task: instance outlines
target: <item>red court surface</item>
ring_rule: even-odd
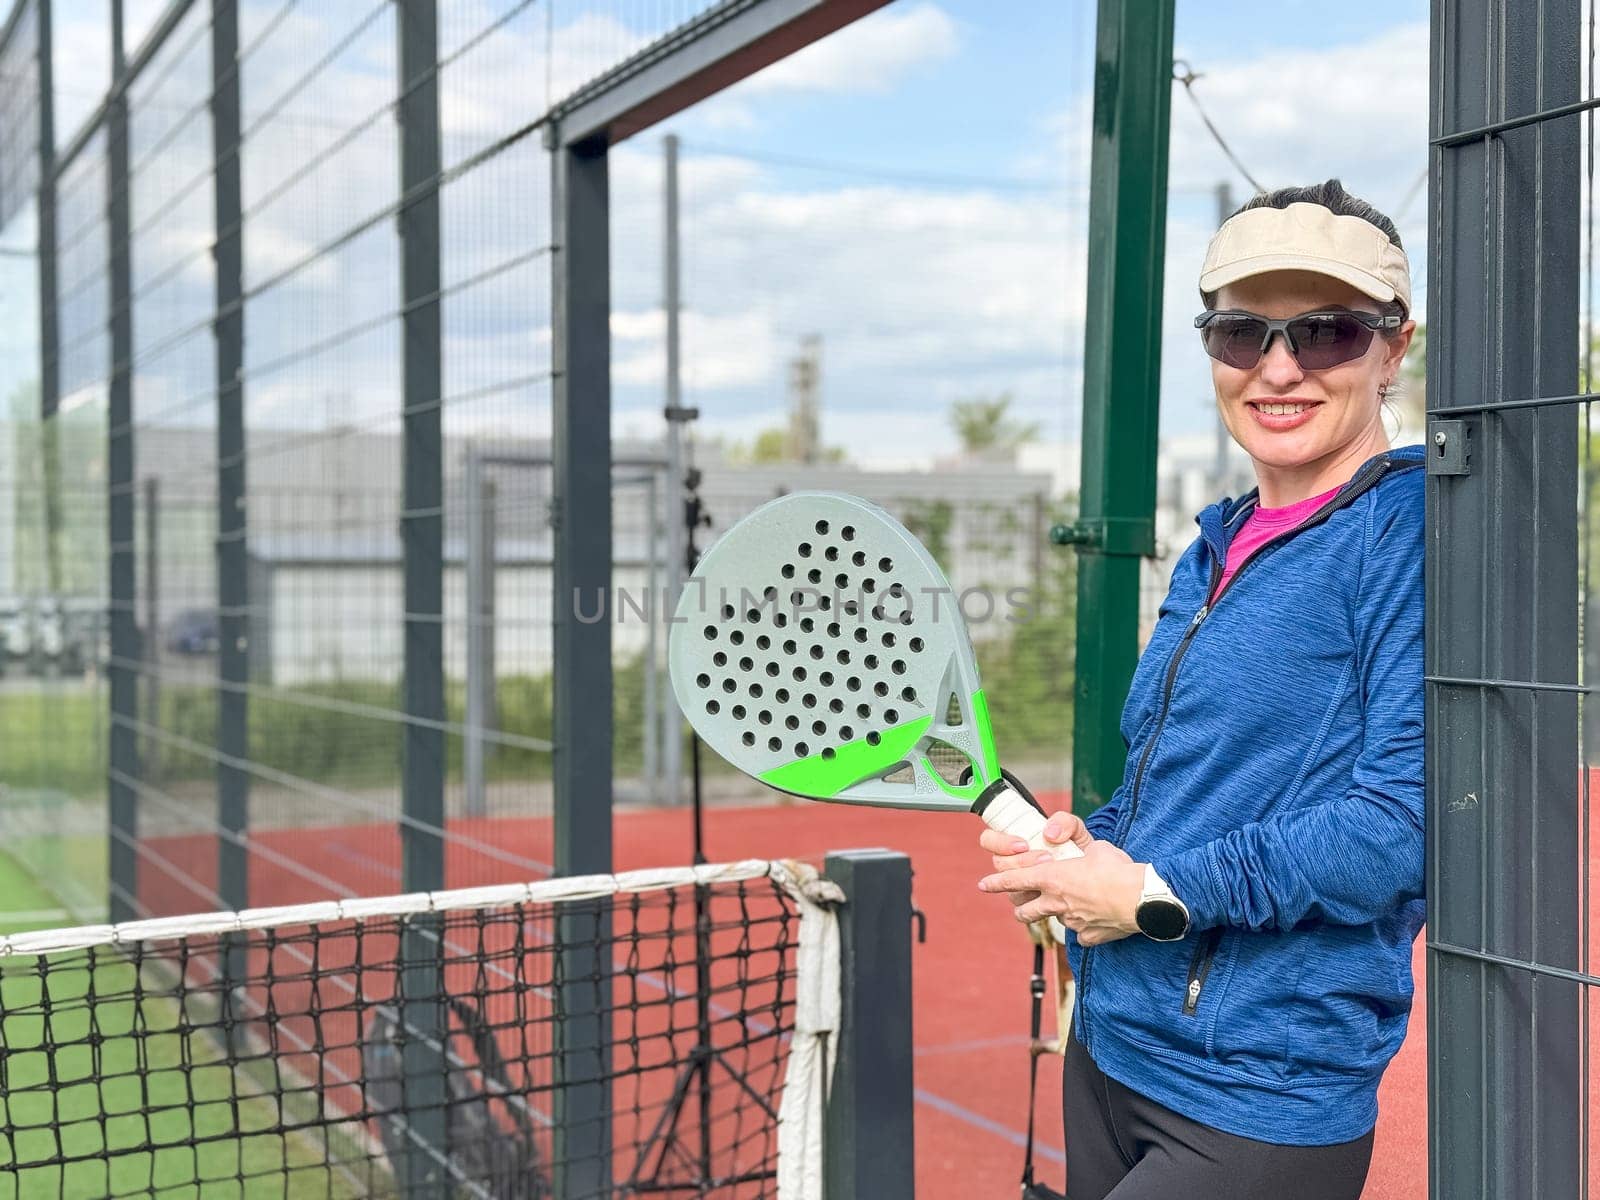
[[[914,866],[914,902],[927,916],[927,940],[913,952],[916,1110],[916,1193],[920,1200],[963,1200],[1016,1196],[1026,1118],[1029,944],[1004,899],[976,892],[987,861],[976,845],[978,821],[962,814],[914,813],[798,803],[754,808],[713,808],[706,815],[707,856],[717,862],[749,857],[822,859],[829,850],[883,846],[908,853]],[[314,899],[303,876],[282,864],[287,858],[332,879],[348,878],[357,863],[363,892],[386,880],[390,890],[399,889],[399,844],[393,825],[271,831],[254,835],[264,852],[251,855],[252,902],[271,905]],[[1427,1192],[1425,1033],[1419,1007],[1408,1040],[1383,1082],[1374,1165],[1363,1200],[1420,1200]],[[692,856],[689,817],[685,810],[619,811],[614,828],[617,869],[684,864]],[[451,831],[548,862],[549,822],[538,819],[501,818],[451,822]],[[1064,1183],[1058,1059],[1045,1059],[1041,1072],[1039,1178],[1059,1188]],[[146,870],[141,892],[153,912],[180,912],[196,907],[168,875]],[[447,883],[457,887],[506,879],[506,866],[479,856],[462,854],[447,864]],[[202,857],[179,839],[160,839],[175,861]],[[1421,998],[1421,939],[1414,958]]]

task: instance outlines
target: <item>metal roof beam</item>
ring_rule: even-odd
[[[611,145],[675,114],[875,10],[889,0],[728,0],[585,86],[557,106],[552,114],[553,140],[566,147],[590,143]]]

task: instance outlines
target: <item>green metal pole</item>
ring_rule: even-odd
[[[1099,0],[1094,101],[1079,522],[1054,534],[1057,541],[1074,544],[1079,554],[1073,772],[1073,811],[1084,816],[1107,801],[1122,778],[1126,749],[1119,731],[1120,714],[1137,660],[1141,558],[1154,554],[1154,515],[1174,0]]]

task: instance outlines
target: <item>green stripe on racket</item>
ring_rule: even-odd
[[[1044,817],[1004,776],[968,630],[955,595],[938,564],[916,538],[886,511],[857,497],[834,493],[793,493],[764,504],[728,529],[709,549],[684,587],[669,639],[670,676],[680,708],[705,744],[739,770],[779,790],[813,800],[898,808],[973,811],[992,827],[1066,858],[1080,853],[1075,845],[1045,846]]]

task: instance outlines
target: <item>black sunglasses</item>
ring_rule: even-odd
[[[1324,370],[1359,358],[1367,352],[1376,331],[1398,329],[1403,321],[1399,316],[1337,310],[1310,312],[1289,319],[1273,320],[1249,312],[1207,310],[1194,319],[1207,355],[1233,368],[1247,370],[1255,368],[1266,353],[1274,334],[1282,334],[1289,350],[1304,371]]]

